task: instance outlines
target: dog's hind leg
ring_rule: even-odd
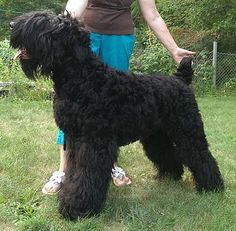
[[[70,157],[68,165],[68,169],[66,173],[66,179],[63,187],[59,194],[59,211],[64,217],[72,220],[81,217],[88,217],[99,213],[106,200],[107,192],[111,176],[111,171],[116,158],[118,148],[115,142],[97,137],[96,139],[92,139],[84,142],[77,142],[73,145],[71,141],[67,142],[68,153]]]
[[[200,115],[197,110],[189,110],[185,109],[187,110],[182,110],[181,116],[179,116],[177,120],[175,125],[171,125],[172,128],[171,131],[175,131],[175,135],[173,134],[175,138],[176,146],[179,150],[178,151],[183,164],[189,168],[193,175],[196,185],[197,191],[220,191],[224,189],[224,185],[222,177],[218,167],[217,163],[209,150],[203,127],[203,124]]]
[[[175,144],[171,140],[163,131],[159,130],[159,131],[151,135],[140,140],[140,141],[143,145],[144,150],[147,156],[154,164],[158,169],[160,177],[164,176],[168,176],[172,177],[176,180],[180,179],[183,173],[183,167],[181,162],[176,153],[176,149]]]

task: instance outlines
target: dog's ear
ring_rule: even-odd
[[[43,62],[42,68],[42,72],[46,74],[53,68],[55,68],[55,64],[59,65],[64,62],[65,57],[71,57],[77,59],[80,63],[85,61],[87,59],[90,49],[90,39],[89,34],[80,23],[74,19],[68,18],[65,16],[59,16],[55,17],[52,17],[50,23],[47,25],[49,29],[44,33],[39,35],[41,42],[39,43],[44,45],[39,51],[45,51],[42,53],[46,56],[40,61]]]
[[[77,60],[81,63],[85,62],[89,55],[89,49],[86,47],[82,46],[78,44],[74,44],[73,49],[74,55]]]
[[[77,27],[77,31],[75,34],[74,32],[71,40],[70,38],[71,44],[72,42],[72,47],[74,56],[79,62],[83,62],[89,57],[90,47],[90,38],[89,34],[84,28],[80,26],[81,27]]]
[[[60,65],[63,61],[66,50],[64,48],[63,39],[60,38],[55,32],[54,36],[53,33],[45,33],[38,37],[37,47],[35,51],[35,56],[39,63],[40,69],[42,74],[48,76],[50,76],[53,69],[57,68],[57,65]]]

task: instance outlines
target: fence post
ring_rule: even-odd
[[[216,83],[217,71],[216,72],[217,66],[217,43],[215,40],[213,43],[213,69],[214,67],[213,74],[213,80],[212,78],[213,87],[216,87]]]

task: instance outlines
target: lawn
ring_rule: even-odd
[[[143,154],[142,147],[138,142],[122,148],[120,152],[119,163],[126,171],[132,180],[131,186],[123,188],[117,188],[112,184],[109,189],[107,202],[100,216],[79,220],[75,222],[66,221],[57,213],[57,196],[46,196],[41,193],[41,188],[53,171],[57,169],[59,161],[59,151],[55,142],[56,128],[53,118],[51,101],[12,101],[5,99],[0,99],[0,145],[1,149],[0,174],[0,230],[45,231],[72,231],[76,230],[97,231],[148,231],[171,230],[177,231],[222,230],[236,230],[236,96],[220,97],[213,97],[207,96],[198,100],[205,125],[205,129],[212,153],[217,160],[225,181],[226,191],[222,193],[199,194],[195,192],[194,187],[190,173],[186,170],[182,180],[177,182],[167,179],[159,180],[155,179],[155,171],[152,165]]]

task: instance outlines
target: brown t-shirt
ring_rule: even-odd
[[[104,34],[133,34],[134,30],[134,26],[131,14],[131,8],[132,0],[88,0],[88,5],[83,16],[83,20],[86,27],[89,31]]]

